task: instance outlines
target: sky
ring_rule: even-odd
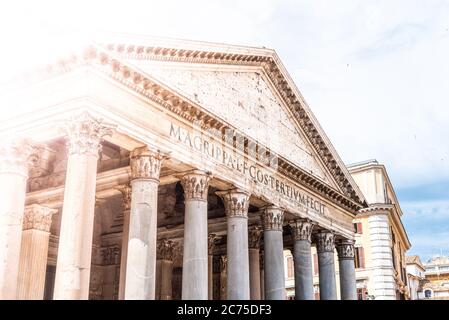
[[[159,36],[273,48],[278,54],[339,154],[346,164],[374,158],[385,165],[395,188],[403,213],[403,221],[412,244],[409,254],[419,254],[424,261],[437,254],[449,254],[449,0],[359,0],[322,1],[318,0],[196,1],[145,0],[109,1],[25,1],[18,0],[0,4],[0,38],[2,42],[0,53],[0,80],[36,65],[44,65],[64,56],[68,49],[100,32]],[[9,112],[3,105],[0,109],[0,118]]]

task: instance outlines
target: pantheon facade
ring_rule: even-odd
[[[286,299],[283,250],[289,247],[294,254],[295,299],[314,299],[311,248],[316,246],[319,268],[320,300],[337,299],[337,286],[342,299],[356,299],[353,218],[368,204],[274,50],[269,49],[164,39],[139,39],[114,43],[93,43],[65,58],[19,77],[0,90],[0,104],[11,112],[0,123],[0,299],[200,299]],[[337,278],[334,270],[337,263],[340,271]]]

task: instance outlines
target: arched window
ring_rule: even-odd
[[[431,298],[432,296],[432,291],[428,289],[424,291],[425,298]]]

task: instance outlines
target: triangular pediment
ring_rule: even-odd
[[[338,189],[323,164],[319,161],[318,157],[310,143],[295,123],[266,77],[261,70],[256,70],[212,68],[194,64],[190,66],[181,65],[174,62],[170,64],[164,63],[154,63],[150,64],[142,62],[136,65],[148,75],[167,85],[196,103],[208,111],[229,123],[240,130],[249,137],[278,154],[332,187]]]

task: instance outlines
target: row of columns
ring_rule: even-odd
[[[102,138],[112,133],[112,126],[92,118],[86,113],[66,125],[68,159],[61,222],[54,294],[54,299],[88,299],[90,276],[97,164]],[[131,185],[120,190],[129,201],[129,205],[125,207],[119,297],[123,299],[156,299],[157,257],[157,198],[161,165],[166,156],[143,146],[132,151],[130,157]],[[285,298],[283,255],[283,210],[274,206],[264,208],[262,218],[264,245],[264,273],[260,276],[259,253],[255,245],[248,246],[254,240],[248,238],[248,212],[250,193],[237,189],[216,193],[223,199],[227,218],[227,299],[251,299],[264,298],[270,300]],[[0,193],[4,194],[6,201],[0,201],[0,251],[3,255],[0,259],[0,299],[16,299],[17,289],[27,175],[27,160],[29,144],[25,143],[21,146],[13,145],[0,148]],[[184,191],[185,203],[182,290],[182,299],[207,300],[211,294],[209,274],[207,204],[208,186],[211,177],[206,171],[194,170],[179,176]],[[312,273],[310,257],[310,240],[311,226],[299,221],[295,226],[295,275],[297,274],[297,294],[299,298],[310,299],[313,294]],[[333,253],[333,233],[320,231],[317,244],[320,269],[320,290],[322,299],[336,299]],[[340,259],[340,278],[348,283],[342,284],[342,298],[353,298],[355,280],[353,259]],[[48,251],[48,230],[47,239],[42,240],[38,231],[26,236],[23,243],[46,241]],[[339,253],[347,256],[352,245],[347,241]],[[171,266],[161,263],[160,270],[162,275],[169,272]],[[166,292],[160,287],[159,297],[168,297],[171,293]],[[262,232],[258,229],[256,237],[260,237]],[[262,298],[260,286],[264,286]]]

